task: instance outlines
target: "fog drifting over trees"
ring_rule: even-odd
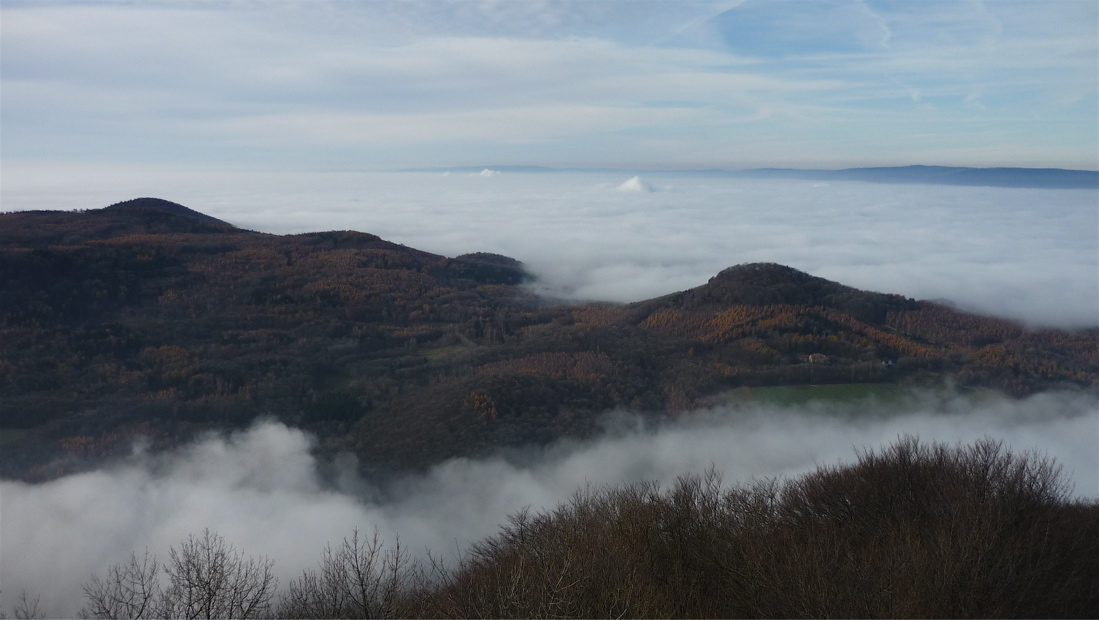
[[[381,485],[356,475],[349,456],[321,462],[310,453],[312,439],[303,432],[275,423],[259,423],[246,432],[210,438],[169,454],[147,455],[137,445],[130,461],[102,470],[65,477],[42,485],[1,482],[4,606],[11,607],[22,588],[42,596],[42,611],[53,617],[74,615],[84,603],[81,586],[91,575],[146,551],[164,558],[169,547],[207,527],[247,554],[270,556],[281,585],[315,564],[327,544],[337,545],[357,528],[367,533],[375,527],[391,543],[399,534],[402,547],[422,558],[427,550],[453,559],[471,543],[490,535],[516,510],[552,508],[586,485],[614,485],[652,479],[668,486],[679,476],[716,468],[730,485],[766,476],[794,476],[819,466],[853,461],[857,450],[884,447],[903,433],[953,444],[991,436],[1017,452],[1037,450],[1061,463],[1078,497],[1099,497],[1099,460],[1094,445],[1099,426],[1099,400],[1083,393],[1043,394],[1017,401],[986,394],[973,400],[924,391],[901,403],[717,409],[687,414],[659,428],[647,428],[627,411],[608,415],[604,437],[591,442],[559,442],[546,448],[481,460],[459,459],[442,463],[424,474]]]

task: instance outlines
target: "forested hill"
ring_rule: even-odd
[[[56,244],[67,245],[94,240],[100,240],[130,234],[199,233],[226,233],[240,230],[227,223],[170,201],[153,198],[140,198],[118,203],[105,208],[78,212],[46,211],[28,211],[5,214],[5,228],[0,235],[0,244],[6,247],[45,247]]]
[[[322,450],[353,450],[368,469],[385,470],[420,468],[446,458],[595,432],[600,414],[618,406],[660,418],[708,405],[722,394],[739,387],[833,383],[904,384],[952,380],[963,386],[985,386],[1019,394],[1056,387],[1099,388],[1098,334],[1029,329],[1008,321],[960,313],[941,305],[859,290],[775,264],[740,265],[725,270],[700,287],[636,304],[549,305],[522,286],[529,276],[513,258],[481,253],[449,258],[387,242],[373,235],[348,231],[279,236],[247,231],[168,201],[144,198],[83,212],[20,212],[0,215],[0,475],[43,480],[125,453],[138,436],[156,448],[176,445],[202,430],[239,427],[266,415],[317,433]]]

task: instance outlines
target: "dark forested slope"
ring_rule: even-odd
[[[0,475],[45,479],[127,451],[135,437],[167,448],[202,430],[237,427],[267,415],[318,434],[322,449],[353,449],[368,468],[418,468],[451,456],[480,454],[503,446],[547,442],[564,435],[582,436],[595,430],[599,413],[619,406],[661,417],[705,405],[710,397],[739,386],[853,382],[909,382],[949,376],[963,385],[986,386],[1021,394],[1053,387],[1099,387],[1097,334],[1027,329],[1009,321],[963,314],[941,305],[855,289],[775,264],[732,266],[696,289],[634,304],[552,306],[526,292],[523,265],[506,257],[481,253],[449,258],[387,242],[373,235],[348,231],[279,236],[246,231],[168,201],[144,198],[85,212],[23,212],[0,216]]]

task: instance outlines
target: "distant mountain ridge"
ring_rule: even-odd
[[[1099,171],[1000,167],[990,168],[952,167],[913,165],[915,166],[858,168],[835,170],[761,169],[730,173],[733,177],[741,175],[752,178],[788,178],[829,181],[857,181],[892,184],[921,184],[1056,189],[1099,189]]]
[[[585,172],[606,173],[702,176],[729,178],[778,179],[793,179],[827,181],[855,181],[888,184],[917,184],[1053,189],[1099,189],[1099,171],[1043,168],[996,167],[984,168],[914,165],[909,166],[852,168],[835,170],[819,169],[768,168],[733,170],[727,169],[645,170],[608,168],[556,168],[541,166],[467,166],[447,168],[422,168],[401,170],[405,172],[436,172],[479,173],[486,169],[504,173],[540,173]]]

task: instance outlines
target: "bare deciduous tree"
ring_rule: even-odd
[[[171,618],[253,618],[270,616],[270,603],[275,593],[276,579],[273,574],[273,562],[265,557],[259,560],[248,557],[225,542],[223,538],[206,529],[201,538],[189,536],[178,549],[172,548],[169,552],[169,561],[165,567],[170,583],[164,594],[161,615]]]
[[[148,618],[155,614],[154,607],[159,604],[160,589],[159,584],[160,565],[147,551],[140,560],[134,553],[128,563],[111,566],[104,581],[95,576],[83,586],[88,603],[82,611],[83,616],[94,618],[122,618],[131,619]]]
[[[246,556],[216,534],[205,529],[200,537],[190,536],[178,547],[169,549],[169,561],[163,565],[147,553],[140,559],[134,554],[129,563],[112,566],[104,580],[95,577],[83,587],[88,602],[81,615],[93,618],[187,618],[258,618],[271,616],[271,601],[275,594],[276,580],[272,572],[273,562],[265,557],[257,559]],[[167,576],[168,586],[162,590],[160,583],[160,572]]]
[[[393,549],[384,549],[376,530],[370,539],[361,538],[356,529],[350,540],[344,539],[341,545],[334,549],[330,546],[324,550],[318,570],[305,570],[300,578],[290,582],[279,610],[281,617],[306,618],[380,618],[401,616],[400,604],[415,580],[415,566],[397,542]]]
[[[12,610],[13,616],[17,620],[29,620],[46,617],[39,610],[40,596],[30,597],[24,589],[20,594],[19,601]],[[6,612],[0,609],[0,620],[7,619]]]

